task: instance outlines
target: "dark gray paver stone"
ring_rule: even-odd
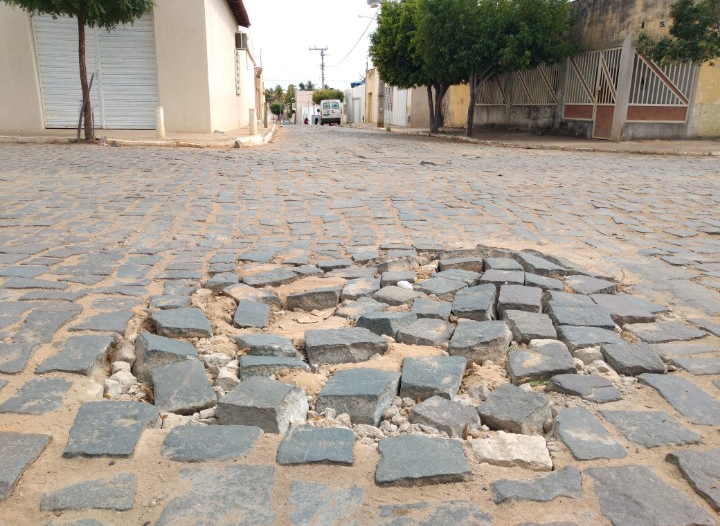
[[[498,314],[501,315],[507,310],[514,310],[525,311],[533,313],[540,313],[542,306],[542,296],[543,292],[541,288],[518,285],[501,285],[497,305]]]
[[[157,276],[158,279],[175,280],[195,280],[201,278],[201,273],[198,271],[186,269],[172,269],[174,270],[169,270]]]
[[[448,320],[452,310],[452,303],[445,301],[438,301],[427,298],[419,298],[414,301],[410,312],[414,313],[419,318],[431,318],[435,319]]]
[[[595,278],[590,276],[578,275],[574,275],[565,277],[565,283],[573,292],[586,295],[597,294],[613,294],[615,291],[615,283],[612,281]]]
[[[380,289],[372,295],[375,300],[393,306],[397,306],[407,304],[411,304],[416,299],[423,296],[423,294],[414,290],[403,289],[397,286],[388,286]]]
[[[184,469],[179,474],[180,482],[184,487],[189,481],[192,487],[186,494],[175,497],[167,504],[155,526],[176,526],[182,524],[197,526],[264,526],[276,523],[276,515],[272,502],[272,496],[274,484],[274,467],[236,464],[231,466]]]
[[[550,290],[562,291],[564,286],[563,282],[560,280],[531,273],[525,272],[525,285],[529,286],[538,287],[545,291]]]
[[[493,494],[493,501],[497,504],[508,501],[519,500],[526,500],[540,502],[548,502],[560,496],[577,499],[582,497],[581,479],[579,470],[571,466],[566,466],[547,475],[529,480],[519,480],[501,479],[491,483]]]
[[[546,386],[545,390],[558,392],[575,396],[579,396],[586,400],[599,403],[603,403],[620,400],[622,398],[620,393],[609,380],[601,376],[572,374],[561,374],[552,377]]]
[[[100,298],[92,302],[91,308],[102,311],[127,311],[140,306],[144,304],[144,302],[136,298],[118,297],[108,297],[106,298]]]
[[[514,433],[529,435],[542,435],[552,416],[549,398],[541,393],[528,392],[512,384],[503,384],[493,391],[479,407],[478,412],[483,423],[493,429],[505,430]]]
[[[698,375],[703,375],[720,374],[720,358],[680,358],[671,360],[673,364],[684,369],[693,374]]]
[[[352,255],[353,261],[360,264],[367,263],[372,260],[378,258],[380,255],[377,250],[363,250]]]
[[[694,356],[700,354],[720,352],[720,346],[712,343],[708,343],[704,340],[700,341],[686,342],[672,342],[660,344],[651,344],[654,350],[662,357],[664,361],[671,361],[676,358],[680,358],[688,356]]]
[[[353,446],[355,439],[353,431],[349,429],[340,427],[330,427],[322,428],[308,425],[304,426],[292,427],[284,437],[278,449],[276,460],[278,464],[285,465],[310,464],[315,463],[353,465]]]
[[[44,414],[57,409],[62,405],[67,391],[72,386],[72,382],[68,382],[61,378],[43,378],[41,379],[33,379],[23,385],[19,391],[10,398],[0,405],[0,413],[12,413],[38,415]]]
[[[247,251],[239,255],[237,259],[244,262],[259,263],[267,263],[271,262],[277,253],[277,250],[250,250],[252,251]]]
[[[434,396],[440,396],[448,399],[452,399],[457,394],[468,362],[464,357],[456,356],[441,356],[439,357],[409,357],[404,359],[402,363],[402,372],[399,395],[404,398],[410,398],[414,400],[424,400]]]
[[[291,386],[266,377],[254,376],[242,382],[218,401],[216,415],[222,425],[236,425],[257,426],[267,433],[285,433],[293,420],[305,421],[308,409],[307,400],[303,389]]]
[[[68,305],[54,305],[35,309],[27,316],[23,325],[13,338],[14,343],[31,344],[37,345],[51,342],[56,331],[82,311],[82,306],[74,304]]]
[[[614,467],[590,468],[585,471],[593,480],[593,490],[600,503],[601,511],[615,526],[715,526],[716,522],[701,508],[693,502],[682,492],[668,485],[646,466],[628,465]]]
[[[480,420],[476,408],[449,400],[440,396],[433,396],[413,406],[408,416],[409,422],[428,425],[446,433],[451,437],[458,438],[464,438],[464,432],[468,425],[474,424],[479,426]]]
[[[31,278],[15,277],[6,280],[2,287],[9,289],[39,289],[60,290],[64,290],[68,288],[67,283],[62,282]]]
[[[666,460],[676,465],[692,488],[712,506],[716,511],[720,512],[720,469],[720,448],[705,451],[679,450],[667,455]]]
[[[379,526],[406,526],[415,525],[419,526],[458,525],[491,526],[491,516],[475,504],[467,501],[456,500],[437,503],[421,502],[399,505],[383,505],[379,507],[379,521],[375,523]]]
[[[299,266],[292,268],[293,272],[302,277],[317,276],[321,276],[325,273],[323,271],[315,266],[307,265],[302,265],[304,266]]]
[[[720,323],[711,319],[705,318],[688,318],[690,322],[700,328],[716,336],[720,337]]]
[[[365,277],[361,278],[357,278],[346,282],[342,290],[341,295],[341,300],[356,300],[363,297],[369,296],[380,289],[380,280],[372,277]]]
[[[514,255],[515,258],[526,271],[543,276],[549,277],[560,278],[575,273],[571,270],[567,269],[548,260],[533,254],[524,252],[519,252]]]
[[[411,325],[417,321],[417,316],[410,312],[392,312],[376,311],[365,314],[357,320],[356,327],[360,327],[365,328],[378,335],[386,335],[395,338],[398,331]]]
[[[648,343],[665,343],[673,341],[684,341],[698,339],[707,335],[707,333],[694,327],[680,322],[672,321],[661,321],[653,323],[642,323],[625,325],[623,329],[631,333],[641,340]]]
[[[0,269],[0,277],[19,277],[32,278],[42,274],[48,270],[48,266],[44,265],[20,265],[16,266],[11,266]]]
[[[664,374],[665,370],[663,362],[660,357],[649,344],[641,342],[636,343],[602,344],[601,349],[605,360],[617,373],[625,375],[636,375],[644,373],[657,373]]]
[[[199,281],[178,279],[176,280],[169,280],[164,283],[163,291],[163,295],[181,295],[190,296],[200,287]],[[113,291],[113,293],[119,293],[119,291]]]
[[[311,330],[305,332],[305,342],[308,361],[313,364],[325,363],[332,364],[366,361],[375,354],[384,354],[388,348],[388,343],[381,337],[362,327],[321,330]]]
[[[277,295],[270,291],[262,289],[258,289],[242,283],[223,289],[223,294],[232,298],[237,302],[245,300],[257,301],[272,306],[281,307],[281,300]]]
[[[543,305],[546,306],[551,302],[558,304],[571,305],[596,305],[596,303],[588,296],[553,290],[546,290],[543,294]]]
[[[182,361],[189,359],[197,359],[198,355],[197,351],[191,343],[155,335],[143,331],[136,339],[135,346],[136,358],[133,367],[133,373],[140,381],[148,383],[152,381],[151,376],[152,369],[159,366]]]
[[[439,262],[439,269],[442,271],[453,269],[459,269],[482,273],[484,269],[483,259],[479,257],[467,257],[463,258],[455,258],[441,259]]]
[[[560,410],[556,418],[554,432],[555,437],[560,439],[567,445],[576,460],[585,460],[622,458],[626,456],[625,449],[614,440],[610,436],[599,420],[585,408],[579,407],[568,407]]]
[[[557,327],[564,326],[573,326],[596,327],[610,329],[614,329],[615,323],[610,316],[609,312],[605,308],[593,303],[589,304],[580,304],[558,303],[554,301],[548,302],[548,313]]]
[[[439,272],[434,275],[433,278],[441,278],[447,280],[460,281],[464,282],[468,286],[473,286],[478,284],[482,275],[481,273],[477,272],[460,269],[452,269]]]
[[[402,281],[406,281],[412,284],[416,279],[416,273],[412,271],[399,271],[397,272],[384,272],[381,276],[381,287],[393,285],[397,285],[398,282]]]
[[[372,278],[378,272],[378,268],[374,267],[359,267],[353,266],[351,267],[336,269],[326,273],[324,277],[338,277],[350,280],[361,278]]]
[[[57,371],[82,374],[88,376],[93,375],[105,366],[107,361],[107,354],[113,343],[113,336],[96,336],[89,335],[69,337],[64,343],[59,352],[47,359],[37,367],[35,372],[39,374],[53,371]]]
[[[558,329],[558,336],[561,341],[566,344],[570,351],[590,347],[606,344],[621,344],[625,341],[614,331],[597,327],[579,326],[560,326]]]
[[[663,411],[630,411],[600,410],[603,417],[617,427],[627,439],[649,448],[659,446],[692,444],[700,442],[700,436],[683,426]]]
[[[77,324],[70,327],[69,331],[85,331],[114,332],[120,334],[124,334],[128,324],[134,315],[133,311],[120,311],[116,312],[106,313],[96,315],[83,320]]]
[[[487,321],[497,318],[496,309],[497,290],[493,284],[484,284],[460,291],[455,297],[452,306],[452,312],[456,317],[478,321]]]
[[[239,374],[241,381],[253,376],[271,376],[280,374],[283,371],[310,371],[309,365],[299,358],[279,356],[261,356],[248,355],[239,357]]]
[[[192,426],[185,426],[173,427],[163,443],[161,451],[162,456],[178,462],[202,462],[220,460],[233,460],[241,458],[250,452],[263,433],[259,427],[234,425]]]
[[[450,342],[448,350],[449,354],[464,357],[469,361],[480,363],[488,360],[500,361],[505,357],[512,338],[512,334],[505,323],[501,321],[487,321],[481,322],[466,320],[458,323]]]
[[[323,484],[298,481],[292,481],[290,488],[290,496],[288,502],[292,508],[289,515],[292,524],[300,526],[311,525],[346,525],[357,526],[359,522],[349,519],[358,512],[364,500],[364,492],[360,487],[341,488],[328,486]]]
[[[640,381],[656,389],[665,400],[682,415],[695,424],[702,425],[720,425],[720,402],[688,380],[677,376],[670,375],[652,374],[647,373],[639,376]]]
[[[645,323],[653,322],[655,318],[655,313],[649,309],[645,300],[641,300],[630,295],[626,294],[594,294],[590,296],[594,302],[608,310],[611,316],[616,323],[621,326],[626,324]]]
[[[299,278],[298,274],[287,268],[279,268],[243,277],[243,283],[253,287],[278,286],[290,283],[297,280]]]
[[[6,500],[25,470],[29,467],[45,448],[52,438],[51,436],[38,434],[24,434],[13,432],[0,432],[0,501]]]
[[[546,314],[542,314],[517,310],[505,310],[503,314],[503,319],[512,333],[513,339],[519,343],[528,343],[534,339],[553,339],[557,338],[557,333],[551,319]]]
[[[0,373],[11,374],[16,374],[22,372],[25,368],[35,348],[35,345],[29,344],[0,342]]]
[[[334,408],[338,414],[348,413],[353,424],[367,424],[377,426],[383,414],[391,405],[393,398],[397,395],[400,377],[399,373],[384,371],[376,369],[353,369],[337,371],[319,393],[316,406],[316,411],[320,412],[327,408]]]
[[[112,526],[107,523],[101,522],[93,518],[86,519],[81,519],[68,522],[67,521],[59,522],[52,521],[48,522],[45,526]]]
[[[410,486],[415,485],[465,481],[471,477],[471,470],[464,454],[462,441],[453,439],[433,438],[416,435],[406,435],[395,438],[387,438],[380,441],[378,449],[381,455],[381,459],[377,467],[375,478],[377,484],[384,485]],[[417,461],[423,459],[422,463]]]
[[[211,290],[216,293],[220,293],[226,288],[239,283],[239,276],[233,272],[221,272],[215,274],[204,283],[204,287]]]
[[[264,303],[248,300],[238,301],[238,305],[233,318],[233,326],[239,328],[263,328],[268,324],[270,315],[270,306]]]
[[[179,308],[181,309],[164,310],[156,311],[151,314],[151,319],[155,325],[156,331],[160,336],[183,338],[190,338],[194,337],[207,338],[212,336],[212,329],[209,320],[203,311],[197,308]]]
[[[317,266],[324,271],[327,272],[337,269],[350,267],[354,263],[349,259],[330,259],[326,260],[317,260]]]
[[[487,270],[493,269],[500,270],[523,270],[523,267],[515,260],[511,258],[495,257],[490,257],[488,258],[484,258],[484,269]]]
[[[531,340],[529,348],[518,348],[508,353],[507,369],[511,380],[515,385],[537,380],[547,380],[557,374],[571,374],[577,372],[572,356],[564,344],[556,340]]]
[[[397,333],[396,338],[399,342],[411,345],[421,345],[432,346],[439,345],[447,341],[452,335],[454,331],[454,326],[446,321],[437,319],[427,318],[422,318],[414,322],[407,326],[400,328]]]
[[[2,379],[0,379],[0,390],[7,385],[7,381]]]
[[[191,414],[215,405],[216,397],[201,361],[197,360],[186,360],[154,367],[151,372],[151,376],[154,389],[155,405],[160,411],[181,414]]]
[[[369,297],[362,297],[354,301],[345,301],[342,306],[335,311],[335,316],[347,318],[353,320],[357,320],[365,314],[376,311],[383,311],[389,307],[387,304],[381,303]]]
[[[232,336],[240,349],[246,351],[248,355],[259,356],[294,357],[298,357],[299,353],[297,349],[290,338],[284,336],[271,334],[245,334]]]
[[[156,295],[151,297],[150,304],[150,309],[173,309],[190,307],[191,303],[191,296],[171,295]]]
[[[480,283],[483,284],[487,283],[492,284],[498,289],[502,286],[507,284],[524,285],[524,271],[520,270],[500,270],[492,269],[485,272],[480,279]]]
[[[323,310],[337,307],[342,289],[342,287],[325,287],[306,291],[289,294],[287,298],[287,310],[293,311],[297,309],[309,312],[313,310]]]
[[[51,494],[43,494],[40,503],[40,511],[57,511],[91,509],[100,509],[120,511],[126,511],[133,508],[136,485],[136,474],[127,472],[120,472],[111,479],[98,479],[69,486]]]

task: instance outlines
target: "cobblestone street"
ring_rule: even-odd
[[[714,157],[635,155],[498,148],[345,127],[288,126],[266,146],[225,150],[0,144],[0,525],[392,525],[715,526],[720,503],[720,166]],[[409,360],[448,359],[462,355],[456,386],[436,402],[443,417],[418,416],[426,395],[409,390]],[[497,323],[507,335],[499,355],[457,353],[461,325]],[[382,387],[369,422],[341,412],[337,398],[351,382]],[[517,430],[497,416],[505,399],[522,404],[525,396],[541,397],[546,412],[533,429],[526,414]],[[491,440],[539,439],[542,461],[497,460]],[[602,379],[581,397],[550,367],[534,374],[523,369],[537,359],[548,364],[561,354],[577,377]],[[321,331],[370,329],[348,358],[334,362]],[[296,462],[290,439],[342,446],[348,457]],[[265,395],[276,398],[271,428],[239,418],[240,407]],[[520,310],[544,316],[550,334],[527,337],[519,327]],[[445,315],[421,314],[419,297],[438,308],[447,303]],[[349,379],[358,367],[382,370],[382,377]],[[464,288],[475,289],[469,316],[460,313]],[[369,319],[371,296],[390,312]],[[576,303],[569,295],[595,308],[574,321]],[[450,416],[463,422],[458,429],[432,419]],[[253,334],[269,333],[284,338],[260,344]],[[596,403],[602,387],[614,393],[607,403]],[[283,357],[278,362],[246,360],[254,355]],[[480,315],[479,297],[489,291],[488,305]],[[580,339],[567,326],[589,329]],[[416,464],[433,473],[417,475],[410,467]],[[470,421],[454,413],[471,408]],[[287,425],[307,418],[314,426]],[[416,326],[423,319],[443,325]],[[433,278],[436,270],[456,273]]]

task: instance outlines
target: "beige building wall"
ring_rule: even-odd
[[[382,100],[379,93],[380,88],[379,77],[375,68],[366,71],[365,87],[366,91],[365,96],[365,122],[377,124],[378,122],[379,101]]]
[[[44,129],[44,120],[31,21],[29,15],[21,9],[0,2],[0,72],[0,96],[2,100],[0,114],[0,132],[19,132],[38,131]]]
[[[415,128],[429,128],[429,108],[427,96],[427,91],[425,87],[418,87],[410,90],[409,97],[410,99],[409,104],[408,127]]]
[[[467,123],[467,114],[470,97],[470,90],[468,84],[451,86],[445,96],[444,105],[445,103],[445,111],[444,126],[460,128],[466,127]]]
[[[692,125],[691,134],[697,137],[720,137],[720,64],[716,63],[713,66],[707,63],[702,65],[699,75],[693,106],[691,106],[691,123]]]

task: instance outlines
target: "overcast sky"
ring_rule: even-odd
[[[331,87],[344,90],[350,88],[350,82],[360,80],[365,72],[370,33],[375,29],[376,23],[372,18],[377,11],[368,5],[367,0],[244,0],[251,24],[250,30],[255,60],[259,63],[261,55],[266,89],[279,84],[285,88],[291,83],[296,84],[310,80],[320,86],[320,52],[307,50],[311,47],[327,48],[325,59],[325,81]],[[367,28],[367,33],[361,37]]]

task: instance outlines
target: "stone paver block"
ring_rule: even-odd
[[[356,300],[363,297],[369,296],[380,289],[380,280],[372,277],[366,277],[362,278],[357,278],[346,282],[342,290],[341,295],[341,300]]]
[[[24,472],[35,460],[45,448],[52,438],[51,436],[38,434],[23,434],[15,432],[0,432],[0,501],[6,500]]]
[[[548,306],[552,302],[558,305],[598,305],[588,296],[553,290],[546,290],[543,294],[543,305]]]
[[[593,303],[589,304],[580,304],[558,303],[551,301],[548,304],[548,313],[557,327],[564,326],[573,326],[596,327],[608,329],[614,329],[615,323],[606,309]]]
[[[298,526],[312,525],[358,524],[350,518],[356,515],[364,501],[364,491],[358,487],[342,488],[316,483],[293,481],[290,487],[290,496],[288,501],[292,509],[289,514],[290,519],[292,524]]]
[[[246,351],[247,355],[258,356],[297,357],[300,355],[297,349],[290,338],[284,336],[271,334],[244,334],[232,336],[241,351]]]
[[[608,310],[615,323],[621,326],[628,324],[643,323],[650,323],[654,321],[655,317],[655,313],[648,308],[646,301],[639,299],[627,294],[594,294],[590,296],[594,302]]]
[[[675,359],[685,357],[718,352],[719,346],[711,343],[704,343],[704,341],[695,341],[693,342],[672,342],[660,344],[651,344],[654,350],[661,356],[664,361],[671,361]]]
[[[257,426],[267,433],[285,433],[292,421],[306,421],[308,406],[304,390],[265,377],[253,376],[242,382],[218,401],[216,413],[221,425],[236,425]]]
[[[233,318],[233,326],[239,328],[262,328],[268,325],[270,315],[270,306],[264,303],[248,300],[238,301],[238,305]]]
[[[100,456],[125,458],[131,456],[136,444],[145,428],[156,425],[159,419],[159,413],[156,407],[145,403],[124,401],[101,401],[97,402],[88,402],[81,405],[69,434],[69,438],[63,454],[64,458],[85,457],[96,457]]]
[[[22,372],[25,368],[36,346],[30,344],[14,343],[0,342],[0,373],[11,374],[16,374]]]
[[[707,375],[720,374],[720,358],[680,358],[671,360],[673,364],[684,369],[693,374],[698,375]]]
[[[627,439],[649,448],[660,446],[692,444],[700,442],[700,436],[683,426],[663,411],[632,411],[600,410],[603,417],[617,427]]]
[[[155,526],[176,526],[182,524],[197,526],[233,526],[237,525],[268,526],[276,523],[276,513],[272,504],[275,471],[273,466],[257,466],[237,464],[224,467],[215,467],[185,469],[181,470],[179,476],[183,488],[189,482],[192,486],[186,494],[172,498],[162,512]]]
[[[574,275],[565,277],[565,283],[573,292],[586,295],[599,294],[613,294],[615,291],[615,282],[596,278],[590,276],[578,275]]]
[[[620,400],[622,398],[620,393],[609,380],[600,376],[573,374],[561,374],[552,377],[546,386],[545,391],[553,391],[575,396],[579,396],[587,400],[599,403],[603,403]]]
[[[70,305],[55,305],[36,309],[27,316],[23,325],[13,337],[13,343],[38,345],[51,342],[57,330],[80,313],[83,308],[79,305],[72,304]]]
[[[552,471],[553,464],[547,446],[545,438],[541,436],[530,436],[498,431],[497,435],[482,439],[469,441],[478,461],[502,467],[519,467],[535,471]]]
[[[287,310],[292,311],[296,309],[309,312],[313,310],[323,310],[337,307],[340,299],[340,294],[343,287],[324,287],[307,291],[290,294],[287,298]]]
[[[708,333],[689,325],[674,321],[659,321],[661,322],[631,324],[625,325],[623,328],[641,340],[648,343],[665,343],[673,341],[685,341],[697,339],[705,337]]]
[[[564,283],[560,280],[531,273],[525,272],[525,285],[534,287],[538,287],[546,291],[551,290],[562,291],[564,287]]]
[[[601,512],[612,522],[613,526],[715,526],[716,522],[701,508],[693,502],[682,492],[668,485],[647,467],[634,465],[598,468],[590,468],[585,471],[593,480],[593,490],[600,504]]]
[[[66,521],[58,522],[52,521],[47,523],[45,526],[112,526],[107,523],[99,521],[93,518],[89,518],[87,519],[80,519],[75,521],[67,522]]]
[[[37,374],[53,371],[57,371],[81,374],[91,376],[98,372],[107,364],[107,354],[113,343],[113,336],[93,336],[89,335],[71,337],[66,340],[59,352],[45,360],[36,370]]]
[[[384,272],[381,276],[381,287],[396,285],[401,281],[405,281],[411,283],[415,282],[417,276],[415,272],[411,271],[400,271],[396,272]]]
[[[487,270],[495,269],[496,270],[523,270],[523,267],[515,260],[511,258],[495,257],[490,257],[488,258],[484,258],[484,269]]]
[[[355,437],[352,430],[340,427],[329,427],[323,428],[312,426],[291,427],[284,437],[278,449],[276,460],[278,464],[285,465],[311,464],[315,463],[353,465],[353,448]]]
[[[479,406],[478,411],[483,423],[487,425],[492,429],[498,429],[520,434],[535,435],[543,434],[545,428],[548,427],[552,417],[552,413],[548,397],[540,393],[526,391],[512,384],[503,384],[489,394],[485,401]]]
[[[514,310],[525,311],[533,313],[540,313],[542,306],[542,296],[543,292],[541,288],[519,285],[501,285],[497,305],[498,314],[501,315],[507,310]]]
[[[202,462],[220,460],[226,461],[238,459],[250,452],[264,432],[259,427],[234,425],[196,426],[186,426],[173,427],[163,443],[161,451],[162,456],[178,462]]]
[[[381,303],[369,297],[362,297],[357,300],[344,302],[341,307],[336,310],[335,316],[351,319],[356,321],[362,316],[371,312],[387,310],[386,309],[390,306],[384,303]]]
[[[474,503],[460,500],[453,500],[438,503],[420,502],[397,505],[383,505],[379,507],[379,519],[378,526],[401,526],[413,524],[420,526],[431,526],[443,524],[455,525],[492,526],[491,516]]]
[[[192,300],[190,296],[172,295],[156,295],[151,297],[150,306],[151,309],[173,309],[190,307]]]
[[[624,341],[621,336],[612,330],[605,329],[597,327],[579,326],[559,326],[558,331],[559,339],[572,351],[579,349],[607,344],[622,344]]]
[[[120,334],[124,334],[130,321],[135,314],[131,311],[119,311],[114,312],[99,314],[85,319],[69,328],[70,331],[84,331],[107,332],[112,332]]]
[[[521,286],[524,285],[525,279],[525,275],[524,271],[512,270],[500,270],[492,269],[485,272],[480,279],[480,283],[483,284],[487,283],[492,284],[499,289],[504,285],[512,284]]]
[[[501,479],[491,483],[493,494],[493,501],[497,504],[508,501],[519,500],[526,500],[540,502],[547,502],[562,496],[577,499],[582,498],[581,477],[576,467],[566,466],[556,471],[541,477],[529,480],[521,480]]]
[[[212,291],[217,294],[221,293],[225,289],[239,283],[239,276],[233,272],[221,272],[215,274],[204,283],[204,287]]]
[[[277,295],[270,291],[262,289],[258,289],[242,283],[223,289],[223,294],[232,298],[237,302],[245,300],[255,301],[280,308],[281,306],[281,300]]]
[[[481,273],[484,271],[483,259],[479,257],[468,257],[464,258],[455,258],[441,259],[439,262],[439,269],[442,271],[454,269],[459,269]]]
[[[473,287],[469,289],[464,289],[456,295],[452,304],[452,312],[456,317],[478,321],[486,321],[496,319],[496,305],[497,291],[494,285],[490,284],[486,284]]]
[[[155,325],[157,335],[173,338],[191,338],[195,337],[204,338],[208,338],[212,336],[212,329],[209,320],[203,311],[197,308],[179,308],[181,309],[164,310],[156,311],[151,314],[151,319]]]
[[[381,459],[377,467],[375,478],[377,484],[382,485],[408,486],[463,481],[469,480],[472,471],[464,455],[462,441],[453,439],[433,438],[416,435],[406,435],[395,438],[388,438],[380,441],[379,448]],[[422,463],[417,461],[423,459]]]
[[[480,420],[476,408],[452,401],[440,396],[433,396],[413,406],[408,416],[410,423],[424,424],[445,432],[452,438],[464,438],[464,432],[468,425],[480,425]]]
[[[402,372],[399,395],[404,398],[410,398],[414,400],[424,400],[434,396],[440,396],[448,399],[452,399],[457,394],[468,362],[464,357],[456,356],[442,356],[440,357],[409,357],[404,359],[402,363]]]
[[[518,348],[508,353],[508,361],[507,368],[511,381],[516,384],[539,380],[546,380],[557,374],[571,374],[576,372],[572,356],[564,344],[556,340],[541,340],[531,340],[528,348]]]
[[[542,276],[557,278],[561,278],[574,273],[572,270],[567,269],[548,260],[533,254],[524,252],[515,254],[515,258],[526,271]]]
[[[239,255],[237,259],[242,262],[261,263],[270,263],[274,258],[278,251],[272,250],[250,250],[252,251],[247,251]]]
[[[197,351],[191,343],[155,335],[143,331],[137,338],[135,344],[135,350],[136,356],[132,371],[139,381],[148,383],[152,381],[151,377],[151,373],[154,368],[159,366],[191,359],[197,359],[198,355]]]
[[[664,399],[682,415],[695,424],[716,426],[720,424],[720,402],[688,380],[677,376],[645,373],[639,376],[640,381],[656,389]]]
[[[298,274],[287,268],[280,268],[263,272],[243,277],[243,282],[247,285],[254,287],[263,287],[270,286],[275,287],[290,283],[297,280],[299,278]]]
[[[316,406],[316,411],[320,412],[327,408],[332,408],[336,410],[337,414],[348,413],[353,424],[366,424],[377,426],[383,414],[391,405],[393,398],[397,395],[400,377],[399,373],[384,371],[376,369],[352,369],[337,371],[319,393]]]
[[[40,510],[56,512],[68,510],[99,509],[121,511],[126,511],[133,508],[136,485],[136,474],[128,472],[120,472],[110,480],[99,479],[81,483],[66,487],[52,494],[43,494],[40,503]]]
[[[351,267],[353,263],[351,259],[329,259],[325,260],[317,260],[317,266],[324,271],[327,272],[337,269]]]
[[[215,405],[216,397],[203,366],[199,360],[187,360],[154,367],[150,373],[154,387],[155,405],[160,411],[181,414],[192,414]]]
[[[32,379],[21,387],[21,389],[10,398],[0,405],[0,413],[11,413],[37,415],[41,415],[55,410],[62,406],[66,393],[72,385],[72,382],[68,382],[61,378],[43,378],[41,379]]]
[[[423,293],[436,296],[438,299],[447,301],[452,300],[456,293],[462,289],[467,288],[467,284],[459,280],[448,279],[440,277],[434,277],[419,282],[414,285],[414,290]]]
[[[676,465],[692,488],[718,512],[720,512],[720,486],[718,482],[720,478],[720,448],[705,451],[679,450],[669,454],[665,459]]]
[[[411,304],[415,299],[425,296],[420,292],[401,288],[397,286],[388,286],[380,289],[372,295],[375,300],[391,306],[398,306],[406,304]]]
[[[450,355],[462,356],[471,362],[481,363],[488,360],[497,362],[503,360],[507,353],[508,347],[512,338],[512,334],[505,323],[501,321],[488,321],[480,322],[468,320],[459,322],[450,341],[448,351]]]
[[[308,361],[313,364],[325,363],[332,364],[366,361],[376,354],[384,354],[388,348],[388,343],[381,337],[364,328],[358,327],[322,330],[310,330],[305,332],[305,342]]]
[[[665,370],[663,362],[660,357],[649,344],[641,342],[634,343],[608,344],[602,344],[601,349],[605,360],[617,373],[625,375],[636,375],[644,373],[655,373],[664,374]]]
[[[396,337],[399,342],[411,345],[417,345],[434,346],[439,345],[447,341],[452,335],[454,331],[454,326],[446,321],[437,319],[427,318],[422,318],[398,330]]]
[[[622,458],[626,456],[625,449],[609,436],[607,431],[596,417],[586,409],[581,407],[571,407],[560,410],[556,418],[554,433],[555,437],[560,439],[567,445],[576,460],[585,460]]]
[[[455,281],[462,281],[469,287],[473,286],[478,284],[482,276],[482,273],[460,269],[451,269],[449,270],[444,270],[435,274],[432,279],[438,278]]]
[[[452,303],[445,301],[438,301],[427,298],[419,298],[414,301],[410,312],[414,313],[419,318],[431,318],[435,319],[448,320],[452,310]]]
[[[376,311],[365,314],[357,320],[356,326],[365,328],[378,335],[386,335],[395,338],[399,330],[408,327],[417,321],[417,316],[413,313],[404,311],[400,312],[392,312]]]
[[[513,339],[519,343],[528,343],[534,339],[557,339],[557,333],[551,319],[545,314],[534,313],[518,310],[505,310],[503,314],[503,319],[512,333]]]
[[[292,357],[276,356],[262,356],[247,355],[239,357],[239,374],[241,381],[253,376],[272,376],[277,375],[284,371],[310,371],[310,367],[307,363],[300,359]]]

